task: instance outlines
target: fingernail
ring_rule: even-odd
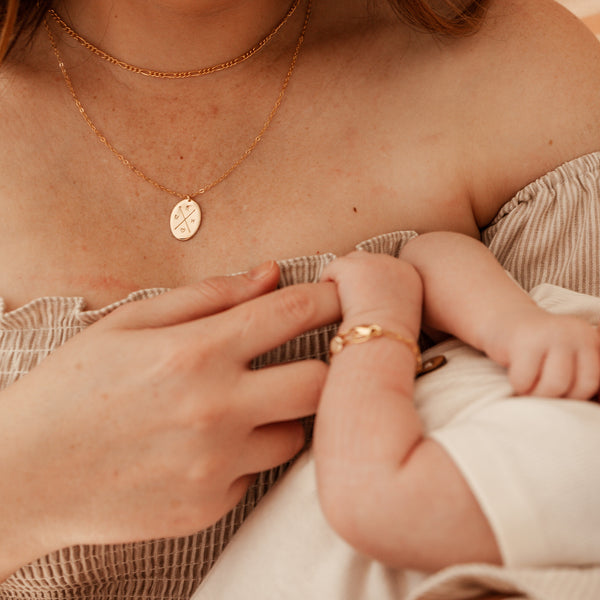
[[[254,268],[248,272],[247,277],[252,280],[256,280],[261,279],[267,276],[272,270],[275,262],[271,260],[261,264]]]

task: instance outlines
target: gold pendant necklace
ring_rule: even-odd
[[[287,13],[267,35],[251,48],[237,57],[215,65],[187,71],[161,71],[135,66],[113,56],[102,50],[84,38],[70,27],[54,9],[49,9],[48,13],[65,32],[82,46],[97,56],[116,66],[128,71],[150,77],[173,79],[180,79],[206,75],[227,69],[243,62],[255,54],[271,41],[271,40],[287,22],[294,13],[301,0],[294,0]]]
[[[170,221],[170,227],[172,235],[179,240],[188,240],[196,234],[200,226],[202,217],[201,208],[194,199],[208,191],[226,179],[254,150],[271,124],[282,102],[297,61],[305,36],[311,12],[312,0],[308,0],[304,22],[293,53],[289,67],[276,100],[260,130],[251,143],[240,157],[224,172],[216,179],[192,193],[182,193],[161,184],[143,172],[109,142],[92,121],[85,110],[77,95],[49,25],[47,17],[43,22],[65,83],[79,112],[86,123],[100,141],[118,158],[120,162],[138,176],[156,188],[180,199],[171,212]]]

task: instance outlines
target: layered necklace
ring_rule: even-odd
[[[220,176],[193,192],[187,193],[178,191],[160,183],[142,171],[110,142],[89,117],[76,92],[49,24],[48,16],[71,37],[90,52],[112,64],[128,71],[144,76],[165,79],[182,79],[207,75],[233,67],[243,62],[257,53],[277,34],[295,12],[300,0],[294,0],[286,14],[269,33],[251,48],[239,56],[215,65],[187,71],[160,71],[132,65],[111,55],[92,44],[72,29],[53,9],[49,10],[44,24],[51,45],[67,88],[81,116],[99,140],[119,161],[136,175],[156,188],[179,199],[178,203],[173,207],[170,217],[170,227],[172,235],[179,240],[189,240],[196,234],[201,224],[202,214],[197,198],[224,181],[254,150],[271,124],[282,102],[297,61],[304,39],[310,16],[312,0],[307,0],[306,14],[287,72],[284,78],[278,95],[264,123],[248,147]]]

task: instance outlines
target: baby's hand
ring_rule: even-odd
[[[422,297],[422,287],[421,280],[415,269],[406,262],[388,255],[374,254],[362,251],[357,251],[337,259],[326,267],[321,277],[321,281],[332,281],[336,283],[343,314],[343,327],[350,327],[362,324],[376,323],[385,328],[408,331],[416,338],[419,332]]]
[[[504,331],[508,341],[505,357],[500,357],[499,362],[508,367],[509,380],[517,394],[578,399],[590,399],[597,393],[600,386],[600,335],[597,328],[586,321],[577,317],[552,314],[533,306],[531,311],[526,311],[521,318],[511,320],[510,324]]]

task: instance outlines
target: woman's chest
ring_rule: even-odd
[[[261,261],[330,252],[345,254],[359,242],[379,234],[400,229],[453,229],[476,235],[477,231],[466,194],[440,151],[430,148],[431,142],[371,129],[370,123],[350,123],[326,127],[326,120],[316,116],[313,125],[303,137],[298,128],[272,130],[250,156],[221,182],[195,198],[201,210],[201,224],[194,237],[184,242],[174,238],[171,231],[171,214],[179,199],[133,174],[93,138],[76,141],[70,147],[57,141],[53,155],[43,153],[32,159],[29,168],[21,167],[17,181],[5,170],[0,203],[0,292],[10,309],[40,295],[85,296],[93,307],[102,306],[140,288],[179,286],[209,276],[246,270]],[[226,156],[207,177],[215,179],[230,166]],[[199,185],[206,174],[201,155],[196,159]],[[184,171],[194,174],[194,160],[185,160]],[[177,180],[176,163],[169,169]]]

